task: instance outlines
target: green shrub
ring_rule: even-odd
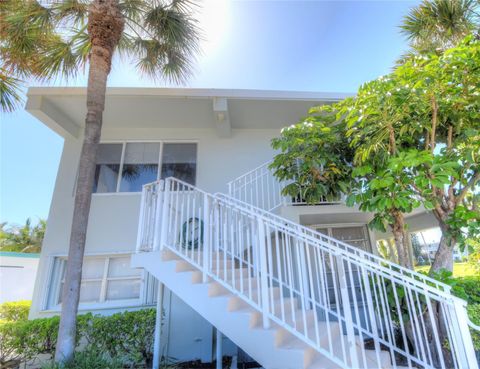
[[[99,350],[107,366],[98,366],[100,368],[117,368],[116,363],[112,360],[119,360],[124,364],[150,366],[153,356],[153,344],[156,312],[152,309],[118,313],[111,316],[104,316],[88,314],[78,316],[77,323],[77,343],[82,336],[88,345],[84,348],[87,352],[86,356],[80,355],[83,360],[91,360],[100,358],[92,353],[92,349]],[[15,363],[31,360],[40,354],[46,354],[53,355],[56,348],[59,323],[60,318],[56,317],[29,320],[7,321],[0,323],[0,369],[14,367]],[[85,366],[85,368],[97,368],[97,366]],[[83,368],[78,364],[77,368]]]
[[[57,336],[59,321],[58,317],[11,322],[4,322],[0,324],[0,359],[1,367],[8,367],[7,363],[14,361],[28,361],[34,358],[40,354],[53,354],[56,348]]]
[[[31,304],[31,301],[25,300],[21,301],[11,302],[6,302],[0,305],[0,320],[8,321],[12,321],[27,320]]]
[[[0,322],[0,368],[13,368],[17,367],[20,362],[24,360],[25,356],[25,352],[23,351],[21,343],[22,343],[18,324],[11,322],[7,322],[3,321],[5,322]]]
[[[155,309],[146,309],[137,311],[116,313],[110,316],[93,316],[88,325],[85,326],[86,330],[84,334],[89,346],[100,348],[106,353],[110,359],[114,358],[119,359],[125,364],[133,364],[150,366],[153,356],[153,344],[156,312]]]
[[[42,365],[42,369],[108,369],[123,369],[123,366],[120,362],[106,358],[99,350],[88,349],[76,353],[74,359],[70,362],[64,365],[60,365],[55,363],[50,363],[43,366]]]
[[[480,326],[480,304],[476,304],[475,305],[471,305],[467,306],[468,314],[472,322],[477,325]],[[472,332],[472,337],[474,345],[476,351],[480,351],[480,332],[478,331],[471,330]]]
[[[480,276],[470,276],[466,277],[456,278],[456,286],[462,288],[464,292],[463,298],[467,300],[468,304],[480,304]],[[463,296],[458,296],[461,297]]]

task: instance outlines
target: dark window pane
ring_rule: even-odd
[[[170,177],[174,177],[190,184],[195,185],[196,177],[196,160],[197,145],[195,144],[168,143],[163,146],[161,177],[163,179]]]
[[[100,144],[97,159],[97,163],[96,167],[93,192],[101,193],[112,192],[116,192],[120,162],[122,151],[122,144]]]
[[[120,184],[120,192],[137,192],[141,191],[143,185],[157,180],[158,172],[159,151],[160,147],[160,143],[127,143],[126,147],[123,167],[122,172],[122,178]]]

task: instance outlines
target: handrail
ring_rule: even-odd
[[[137,251],[149,251],[167,248],[197,267],[202,273],[205,282],[210,278],[221,284],[259,312],[265,329],[274,323],[344,368],[367,367],[367,360],[373,360],[381,368],[381,349],[387,349],[395,367],[400,364],[425,368],[461,368],[478,369],[469,331],[464,301],[453,296],[445,285],[408,271],[348,245],[241,201],[222,194],[210,194],[177,179],[168,179],[143,186]],[[365,339],[373,343],[369,354],[364,345]]]
[[[227,182],[228,187],[229,186],[239,179],[239,178],[248,176],[248,175],[253,173],[269,165],[274,161],[270,160],[266,162],[249,171],[246,172],[241,176],[231,181]]]
[[[472,329],[477,331],[480,332],[480,325],[476,325],[471,319],[468,319],[468,324]]]
[[[323,234],[315,230],[299,224],[273,213],[264,210],[225,194],[217,193],[215,195],[224,199],[235,203],[236,205],[251,209],[266,217],[273,219],[280,223],[289,224],[289,225],[297,228],[307,235],[325,240],[334,247],[339,247],[343,253],[347,252],[354,255],[370,261],[382,267],[388,268],[390,272],[398,273],[420,281],[428,286],[430,284],[437,290],[449,292],[452,287],[428,276],[406,268],[373,254],[352,246],[346,243],[329,236]]]

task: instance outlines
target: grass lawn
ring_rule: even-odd
[[[475,275],[476,272],[472,264],[468,263],[454,263],[453,274],[454,277],[462,277]],[[430,266],[426,265],[428,266],[420,266],[415,268],[416,271],[428,272],[430,268]]]

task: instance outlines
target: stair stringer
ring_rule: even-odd
[[[237,345],[266,369],[304,369],[309,367],[314,357],[313,350],[306,343],[295,348],[284,348],[276,346],[276,338],[281,328],[272,322],[270,329],[266,329],[254,323],[258,318],[258,311],[252,307],[233,310],[231,301],[239,298],[232,293],[213,296],[209,292],[213,284],[218,283],[211,280],[207,283],[194,283],[195,269],[178,271],[177,264],[180,259],[174,260],[164,260],[164,254],[170,251],[155,251],[157,252],[139,253],[132,255],[131,263],[132,267],[143,268],[160,281],[177,296],[230,339]],[[330,362],[324,368],[338,368],[340,367],[323,356],[323,362]]]

